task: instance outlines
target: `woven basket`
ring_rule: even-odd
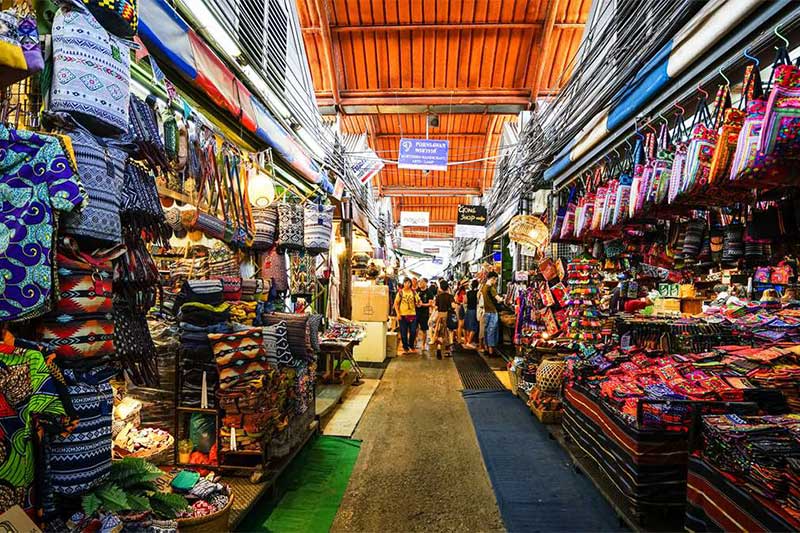
[[[529,215],[518,215],[513,217],[509,225],[509,236],[511,240],[519,244],[534,247],[539,251],[543,251],[549,241],[549,230],[546,224],[542,220],[537,217]]]
[[[226,506],[218,512],[202,517],[177,519],[179,533],[201,533],[230,531],[230,514],[234,497],[233,491],[229,491],[229,500]]]
[[[564,371],[566,366],[565,361],[556,359],[549,359],[541,362],[538,367],[537,372],[537,386],[543,391],[553,393],[557,393],[561,389]]]
[[[171,434],[169,438],[163,445],[157,448],[142,450],[128,454],[124,457],[133,457],[143,459],[155,465],[162,465],[172,462],[174,454],[174,438]],[[123,459],[122,455],[117,453],[115,449],[114,454],[114,459]]]

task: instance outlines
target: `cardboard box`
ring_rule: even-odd
[[[387,322],[360,322],[366,329],[366,336],[360,343],[354,347],[353,355],[355,360],[359,362],[369,362],[382,363],[386,358]]]
[[[386,358],[393,358],[397,356],[398,336],[398,332],[388,332],[386,335]]]
[[[379,322],[387,322],[389,313],[389,296],[388,287],[384,285],[354,285],[352,288],[352,320],[358,321]]]

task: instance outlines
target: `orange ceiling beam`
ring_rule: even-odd
[[[436,30],[452,31],[471,30],[477,31],[482,30],[509,29],[526,30],[543,28],[545,22],[519,23],[507,23],[499,22],[497,23],[449,23],[391,24],[369,25],[351,25],[331,26],[329,30],[333,33],[379,32],[419,31]],[[575,28],[579,29],[584,27],[584,23],[563,23],[555,23],[555,27],[566,28]],[[316,33],[324,31],[324,27],[306,27],[301,29],[305,33]]]
[[[338,104],[340,99],[339,92],[339,88],[344,85],[344,81],[339,79],[341,70],[336,68],[334,56],[337,53],[333,46],[328,18],[327,7],[323,0],[314,0],[315,9],[321,25],[318,29],[322,39],[322,55],[331,85],[331,91],[334,104]]]
[[[560,0],[548,0],[544,29],[540,36],[538,44],[539,58],[547,58],[550,51],[553,31],[556,24],[556,17]],[[531,94],[538,95],[541,88],[543,75],[545,70],[545,62],[540,59],[538,67],[536,71],[532,88]]]
[[[469,196],[479,196],[482,194],[480,188],[469,188],[465,187],[449,188],[425,188],[394,186],[385,186],[381,192],[382,196],[389,197],[402,197],[406,196],[433,197],[437,196],[446,197]]]

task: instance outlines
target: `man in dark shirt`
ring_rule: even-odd
[[[431,294],[427,285],[428,281],[425,277],[419,281],[417,291],[422,305],[417,308],[417,316],[418,330],[422,337],[422,345],[421,350],[428,350],[428,335],[430,316],[430,309],[434,304],[434,299]]]
[[[501,299],[497,292],[496,286],[498,279],[498,274],[495,272],[491,272],[487,275],[487,279],[482,291],[484,310],[484,314],[483,318],[485,331],[484,335],[488,353],[489,356],[493,356],[495,347],[497,346],[499,338],[499,319],[496,305]]]

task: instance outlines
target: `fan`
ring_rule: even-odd
[[[538,252],[542,252],[549,243],[549,230],[546,224],[542,220],[537,217],[529,215],[518,215],[512,218],[509,228],[509,236],[511,240],[517,243],[535,248]]]

